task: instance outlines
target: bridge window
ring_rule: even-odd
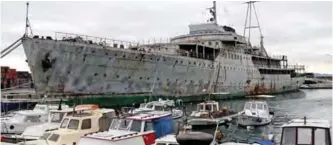
[[[82,124],[81,129],[90,129],[91,127],[91,119],[86,119],[82,121]]]

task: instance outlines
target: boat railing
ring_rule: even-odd
[[[125,49],[129,48],[133,46],[137,46],[140,44],[136,42],[131,42],[127,41],[119,40],[112,39],[100,37],[90,36],[86,35],[69,33],[61,32],[56,32],[55,35],[55,39],[58,40],[74,42],[79,42],[89,44],[94,44],[103,46],[107,46],[116,48],[120,48]]]

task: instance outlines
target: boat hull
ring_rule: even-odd
[[[298,90],[300,86],[304,81],[304,77],[293,77],[289,74],[260,74],[259,70],[255,67],[251,60],[238,60],[226,58],[219,56],[214,61],[189,57],[135,51],[117,48],[105,47],[98,45],[64,41],[58,40],[47,40],[28,38],[23,38],[22,40],[29,67],[31,71],[37,93],[65,93],[75,95],[110,94],[137,94],[150,92],[151,90],[156,94],[162,95],[183,96],[203,95],[208,93],[202,90],[211,90],[214,92],[219,92],[242,93],[246,95],[253,94],[265,94]],[[238,53],[241,58],[246,57],[251,58],[251,55],[243,54]]]
[[[267,118],[263,118],[250,116],[240,115],[237,122],[239,126],[263,126],[271,123],[273,118],[273,116],[271,115]]]

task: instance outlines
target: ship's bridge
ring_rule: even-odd
[[[245,37],[241,36],[236,33],[234,28],[227,26],[220,26],[214,23],[205,23],[203,24],[197,24],[189,25],[189,34],[188,34],[177,36],[171,39],[171,42],[176,43],[200,43],[208,46],[221,48],[222,45],[226,43],[231,43],[236,44],[234,43],[242,44],[246,44],[246,40]]]

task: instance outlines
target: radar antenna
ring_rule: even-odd
[[[262,52],[263,52],[265,56],[269,56],[268,55],[264,47],[263,41],[263,37],[260,26],[258,18],[255,7],[254,3],[259,2],[257,1],[250,1],[245,3],[248,5],[247,10],[245,22],[243,35],[245,38],[246,30],[247,28],[248,30],[248,39],[247,43],[248,43],[247,47],[249,46],[251,35],[251,29],[253,28],[257,28],[259,29],[260,37],[260,48]],[[253,8],[257,23],[257,26],[252,26],[251,24],[252,8]],[[248,27],[247,25],[248,23]]]
[[[217,18],[216,11],[217,13],[216,8],[216,1],[213,1],[213,7],[209,8],[207,8],[212,16],[213,17],[209,19],[208,22],[214,22],[212,23],[217,24]]]

